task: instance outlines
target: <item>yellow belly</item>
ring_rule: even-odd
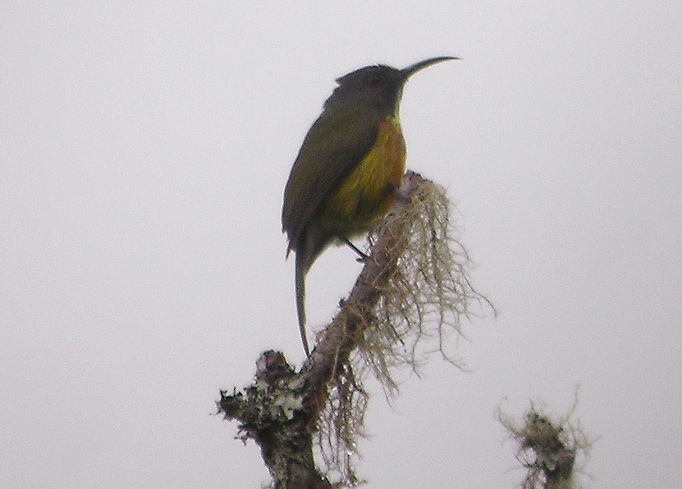
[[[372,148],[335,194],[330,198],[320,216],[322,226],[337,236],[349,237],[365,232],[370,229],[377,218],[382,217],[389,211],[395,200],[394,191],[400,184],[405,171],[406,148],[398,118],[392,117],[381,121],[376,141]]]

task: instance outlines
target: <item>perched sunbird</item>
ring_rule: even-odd
[[[399,105],[405,84],[412,75],[425,68],[439,62],[458,59],[450,56],[426,59],[401,70],[383,65],[374,65],[361,68],[337,79],[338,86],[324,104],[322,113],[308,131],[291,170],[284,192],[282,226],[288,237],[287,257],[291,250],[295,251],[295,281],[296,303],[300,333],[306,355],[310,354],[306,333],[305,296],[305,276],[318,256],[333,242],[347,243],[358,251],[349,240],[371,230],[377,219],[385,216],[395,201],[395,194],[405,172],[406,148],[399,120]]]

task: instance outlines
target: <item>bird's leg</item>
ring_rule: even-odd
[[[348,238],[344,237],[340,237],[338,238],[342,241],[358,254],[359,258],[356,260],[359,262],[364,262],[370,257],[362,251],[351,242]]]

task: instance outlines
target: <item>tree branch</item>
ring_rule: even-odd
[[[348,298],[340,304],[340,311],[329,326],[324,329],[310,357],[299,372],[295,372],[282,353],[271,351],[263,352],[257,363],[256,381],[242,392],[221,392],[218,410],[225,418],[239,421],[239,436],[242,440],[253,439],[261,448],[263,458],[271,474],[276,489],[328,489],[335,487],[316,469],[313,454],[313,437],[325,412],[333,409],[334,429],[329,438],[336,441],[336,452],[355,451],[356,425],[361,425],[364,403],[353,399],[355,394],[367,397],[353,374],[351,353],[365,342],[370,330],[377,328],[386,320],[392,329],[388,340],[382,339],[388,352],[393,353],[394,343],[402,343],[404,335],[416,325],[417,342],[424,334],[422,327],[424,297],[427,306],[435,303],[438,316],[438,335],[442,339],[441,327],[450,320],[457,332],[459,314],[468,314],[467,302],[471,299],[486,300],[471,289],[464,270],[466,263],[460,263],[449,255],[447,200],[439,190],[437,204],[446,207],[444,218],[439,212],[425,213],[423,207],[429,191],[437,187],[417,173],[407,172],[397,193],[397,199]],[[420,227],[423,242],[407,259],[404,252],[415,238],[409,234],[420,219],[428,222]],[[414,260],[417,264],[408,270],[418,278],[406,277],[401,261],[409,261],[415,254],[426,256],[426,261]],[[352,485],[358,481],[348,463],[338,463],[346,468],[342,476],[343,482]],[[379,321],[375,315],[379,304],[388,304],[395,308],[397,312],[381,311],[387,317]],[[422,276],[427,277],[425,289],[436,290],[430,295],[413,282],[422,280]],[[401,321],[407,324],[399,332],[392,323]],[[398,289],[391,289],[388,282],[398,282]],[[390,298],[391,290],[398,290],[398,297]],[[459,255],[469,260],[463,250]],[[447,251],[443,258],[443,245]]]

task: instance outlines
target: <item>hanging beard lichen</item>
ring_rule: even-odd
[[[462,319],[479,315],[487,308],[496,313],[491,303],[474,289],[467,274],[472,264],[466,250],[456,237],[456,228],[450,220],[451,204],[442,188],[429,181],[423,181],[409,205],[399,212],[389,215],[381,229],[370,237],[370,251],[374,252],[375,238],[388,230],[396,230],[387,253],[392,256],[391,264],[376,278],[379,297],[373,310],[354,310],[347,302],[343,304],[347,320],[355,322],[353,330],[358,331],[355,340],[359,349],[354,351],[350,362],[334,373],[328,392],[328,400],[318,428],[318,450],[329,475],[350,487],[359,483],[353,467],[353,460],[358,455],[357,442],[363,434],[363,423],[368,397],[362,382],[371,374],[377,379],[389,398],[397,394],[398,384],[393,375],[404,365],[415,372],[431,353],[439,352],[443,358],[457,366],[462,366],[452,353],[453,341],[462,335]]]

